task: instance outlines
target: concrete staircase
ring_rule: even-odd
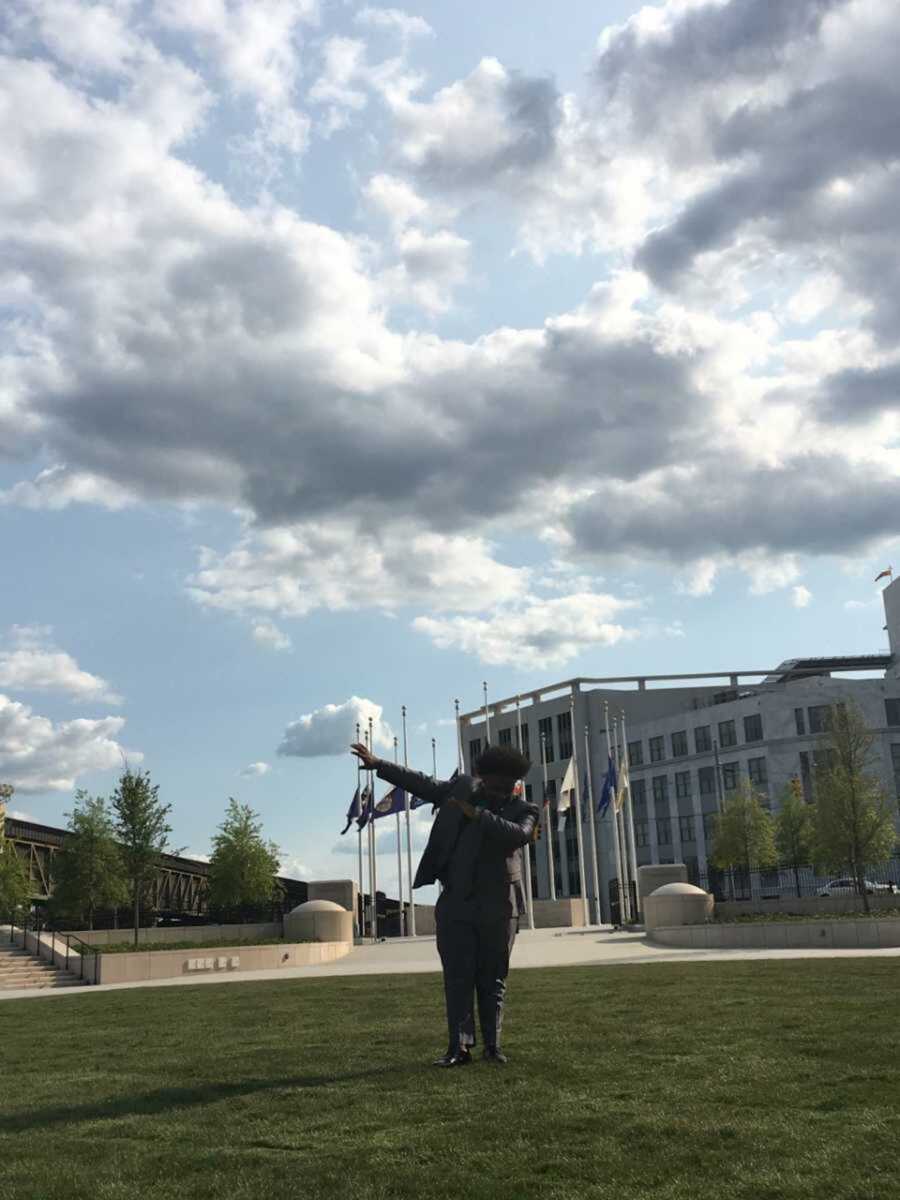
[[[77,976],[32,955],[8,942],[2,942],[0,946],[0,992],[10,989],[30,988],[56,988],[82,985],[82,981]]]

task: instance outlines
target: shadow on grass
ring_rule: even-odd
[[[2,1120],[2,1133],[14,1133],[86,1121],[116,1120],[131,1116],[150,1116],[174,1110],[215,1103],[260,1092],[327,1087],[381,1076],[386,1079],[421,1072],[421,1067],[412,1064],[408,1066],[380,1067],[342,1074],[301,1076],[281,1078],[250,1079],[232,1083],[225,1082],[201,1084],[195,1087],[170,1087],[141,1095],[119,1097],[102,1102],[72,1106],[61,1106],[10,1114]]]

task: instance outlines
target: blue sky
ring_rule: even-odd
[[[0,19],[0,526],[8,569],[0,595],[0,777],[17,786],[12,809],[60,824],[76,787],[110,793],[123,753],[150,772],[173,807],[174,844],[202,854],[231,794],[258,809],[289,870],[306,878],[345,875],[354,867],[337,838],[355,774],[343,747],[359,713],[377,715],[387,749],[407,704],[412,762],[429,769],[434,736],[441,772],[454,767],[453,698],[475,708],[485,678],[494,697],[574,676],[767,667],[797,654],[879,651],[884,644],[874,575],[897,557],[900,312],[895,272],[900,134],[878,115],[897,111],[898,30],[887,0],[799,0],[776,10],[752,0],[672,0],[661,4],[500,2],[469,13],[437,0],[400,9],[329,0],[97,0],[26,0]],[[393,855],[383,855],[381,881],[395,887]]]

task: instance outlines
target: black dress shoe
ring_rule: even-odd
[[[486,1047],[482,1054],[483,1061],[489,1062],[500,1065],[505,1065],[508,1061],[506,1056],[496,1047]]]
[[[448,1053],[434,1061],[433,1065],[448,1068],[469,1065],[472,1061],[471,1053],[466,1048],[460,1048],[459,1050]]]

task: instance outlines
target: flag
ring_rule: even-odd
[[[574,759],[570,759],[564,777],[560,786],[559,800],[557,806],[557,812],[561,814],[567,812],[571,805],[572,795],[575,788]]]
[[[361,814],[360,801],[360,789],[357,787],[346,815],[346,823],[345,827],[341,832],[342,837],[349,829],[354,819],[358,820]]]
[[[360,802],[361,812],[356,822],[360,831],[367,825],[372,816],[372,807],[373,793],[371,788],[367,786],[363,791]]]
[[[374,804],[372,820],[406,811],[406,792],[401,788],[396,786],[389,789],[381,799]]]
[[[892,577],[892,568],[888,566],[888,568],[879,573],[875,578],[875,582],[878,582],[881,578],[886,577]]]
[[[626,792],[629,786],[629,779],[627,759],[624,759],[621,765],[621,770],[619,774],[617,788],[616,786],[615,807],[617,813],[622,809],[626,796]]]
[[[588,770],[585,768],[582,784],[582,796],[583,800],[582,807],[582,821],[586,821],[589,811],[589,804],[588,799],[591,794]]]
[[[616,767],[611,752],[608,755],[608,767],[604,780],[598,807],[598,814],[601,818],[605,813],[616,791],[617,779]]]

